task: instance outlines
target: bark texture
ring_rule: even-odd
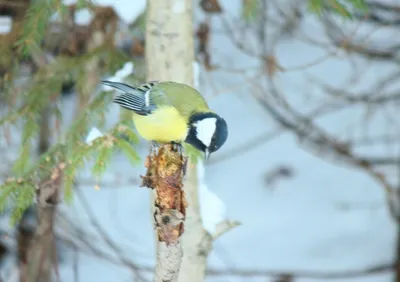
[[[57,273],[57,258],[55,237],[53,230],[56,207],[59,202],[59,198],[62,180],[62,170],[64,169],[65,165],[61,163],[58,167],[54,168],[52,173],[49,179],[40,183],[37,192],[37,206],[38,223],[35,235],[32,242],[28,255],[27,262],[26,276],[23,277],[23,281],[30,282],[50,282],[54,281],[54,277],[53,273]]]
[[[194,86],[194,42],[192,18],[192,0],[149,0],[147,4],[146,41],[145,49],[147,64],[147,80],[172,81]],[[186,215],[184,224],[185,230],[180,241],[183,248],[183,256],[178,278],[178,282],[199,282],[204,281],[208,255],[212,247],[212,241],[217,238],[207,233],[203,226],[200,211],[200,206],[198,194],[198,183],[196,166],[189,162],[187,166],[187,172],[183,182],[183,187],[187,203]],[[157,268],[163,265],[165,267],[167,262],[160,261],[170,256],[159,257],[165,250],[165,246],[158,244],[157,249]],[[229,229],[224,226],[231,226],[230,223],[222,223],[218,236]],[[173,256],[179,252],[170,249],[169,255]],[[159,193],[155,202],[159,201]],[[155,218],[156,223],[160,220]],[[157,213],[157,209],[152,211]]]
[[[170,80],[177,82],[185,83],[189,85],[193,85],[193,72],[194,50],[193,36],[192,13],[192,2],[188,0],[149,0],[147,10],[146,35],[146,43],[147,77],[148,81],[155,80],[165,81]]]
[[[194,50],[192,30],[192,3],[188,0],[148,0],[147,5],[146,40],[147,80],[172,81],[193,85],[193,72]],[[172,210],[176,214],[172,216],[174,222],[165,225],[160,215],[158,208],[161,197],[172,198],[169,192],[177,193],[177,198],[181,197],[183,205],[185,202],[182,190],[168,190],[164,193],[156,190],[156,196],[154,203],[153,211],[155,215],[155,223],[157,227],[157,257],[155,281],[163,281],[161,276],[166,275],[166,281],[178,281],[178,271],[172,270],[173,274],[170,269],[180,267],[182,256],[182,249],[180,237],[183,231],[183,225],[179,222],[179,232],[176,223],[182,220],[182,215],[185,216],[186,212],[181,210]],[[162,147],[162,151],[158,153],[164,153],[169,151],[169,154],[175,154],[171,151],[171,147]],[[163,240],[165,235],[172,241],[167,245]]]
[[[37,197],[37,223],[36,230],[32,239],[25,237],[27,247],[24,248],[20,247],[21,252],[20,261],[20,282],[53,282],[53,273],[57,273],[57,255],[55,235],[53,231],[56,208],[59,201],[59,197],[62,179],[62,169],[64,169],[64,164],[60,164],[53,169],[48,179],[44,179],[38,184]],[[49,140],[51,135],[50,122],[51,117],[49,105],[43,110],[40,122],[41,126],[38,147],[38,152],[39,156],[46,152],[50,146]],[[43,67],[50,62],[40,53],[32,55],[35,63],[35,69]],[[22,232],[20,235],[21,236],[30,234]],[[24,242],[21,237],[20,243]]]
[[[188,0],[150,0],[148,3],[146,33],[146,48],[147,70],[148,80],[172,81],[184,83],[190,85],[194,84],[193,70],[194,54],[193,29],[192,20],[192,1]],[[203,240],[208,237],[202,225],[198,200],[197,177],[196,169],[194,165],[188,164],[187,174],[184,183],[184,190],[186,194],[188,203],[188,208],[186,212],[185,231],[182,237],[183,251],[183,257],[178,280],[184,282],[190,281],[193,282],[204,280],[207,255],[211,247],[211,240]],[[157,251],[159,255],[162,249],[158,246]]]
[[[154,203],[154,218],[157,234],[156,234],[158,245],[156,272],[154,281],[177,281],[183,253],[180,241],[180,238],[184,230],[183,224],[185,217],[186,202],[182,188],[183,169],[184,161],[182,156],[179,151],[175,151],[172,145],[165,145],[149,156],[146,163],[147,169],[147,173],[143,180],[143,185],[156,190],[156,197]]]

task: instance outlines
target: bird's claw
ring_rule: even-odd
[[[183,147],[181,143],[175,142],[171,142],[172,147],[172,151],[173,150],[179,153],[183,161],[182,167],[183,175],[185,176],[187,172],[187,170],[188,158],[183,156]],[[153,154],[157,154],[157,150],[160,148],[160,144],[155,141],[151,141],[151,145],[150,152]]]
[[[157,154],[157,150],[159,149],[160,145],[160,144],[155,141],[151,141],[151,150],[150,148],[151,153],[156,154]]]
[[[187,172],[188,159],[187,157],[183,157],[183,163],[182,168],[183,176],[186,176]]]
[[[188,158],[183,155],[184,150],[182,144],[177,142],[171,142],[173,150],[179,153],[180,156],[182,160],[182,168],[183,176],[185,176],[187,172],[187,170]]]
[[[171,142],[172,146],[172,149],[177,152],[181,154],[181,156],[183,152],[183,148],[181,144],[177,142]]]

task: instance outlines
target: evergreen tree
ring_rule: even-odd
[[[58,0],[38,0],[31,3],[22,22],[17,24],[23,27],[15,31],[19,36],[8,36],[15,39],[0,46],[8,51],[1,54],[3,60],[12,59],[12,63],[5,63],[2,68],[3,72],[1,97],[7,109],[0,118],[0,127],[13,127],[21,131],[20,157],[15,161],[12,171],[14,176],[9,178],[0,187],[0,205],[3,210],[9,203],[8,199],[12,199],[12,223],[16,223],[20,218],[24,210],[32,204],[40,183],[50,179],[56,168],[62,167],[65,198],[69,202],[72,198],[72,189],[75,175],[88,159],[96,161],[92,171],[96,175],[101,175],[106,169],[109,158],[116,149],[122,150],[135,164],[138,158],[131,143],[137,140],[131,125],[131,120],[127,114],[122,114],[120,122],[102,137],[97,139],[90,145],[85,143],[85,138],[92,126],[104,128],[104,118],[113,96],[111,91],[96,91],[100,76],[110,74],[121,68],[129,59],[123,52],[105,40],[93,48],[86,47],[80,53],[68,54],[64,52],[53,53],[53,57],[48,60],[48,36],[51,32],[50,18],[57,12],[61,19],[60,26],[67,27],[71,9]],[[62,98],[60,94],[64,83],[72,80],[74,82],[80,110],[69,128],[61,128],[62,118]],[[36,158],[35,144],[39,141],[41,124],[44,111],[48,111],[51,123],[47,138],[52,141],[47,150],[41,152],[40,158]],[[21,65],[25,61],[34,66],[34,70],[25,82],[19,82],[22,75]],[[103,32],[94,19],[88,30],[90,38],[96,32]],[[88,8],[94,11],[96,7],[88,1],[78,1],[76,9]],[[88,72],[88,66],[96,60],[94,70]],[[92,73],[98,74],[89,86]],[[61,46],[65,42],[61,40],[57,43]]]

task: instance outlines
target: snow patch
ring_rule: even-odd
[[[117,71],[114,75],[106,79],[109,81],[116,82],[123,82],[123,80],[131,74],[132,74],[134,70],[134,66],[132,62],[126,62],[123,67]],[[114,89],[114,88],[104,85],[103,86],[103,90],[106,91],[110,91]]]
[[[86,136],[86,140],[85,142],[90,145],[91,145],[94,140],[100,137],[104,136],[104,135],[100,130],[95,127],[92,127],[92,128],[89,133],[87,137]]]
[[[12,265],[8,265],[6,269],[4,269],[0,278],[3,279],[0,281],[12,282],[16,282],[20,281],[20,275],[19,268],[17,265],[13,264]]]
[[[63,3],[66,5],[71,5],[76,4],[76,0],[63,0]]]
[[[117,1],[113,0],[96,0],[96,4],[100,6],[109,6],[113,8],[116,12],[120,18],[122,20],[126,23],[129,24],[136,20],[138,16],[144,12],[146,5],[146,0],[134,0],[136,1],[128,0],[121,0]],[[64,5],[69,5],[76,4],[76,0],[63,0]]]
[[[134,68],[134,66],[132,62],[126,62],[123,67],[115,73],[115,76],[122,78],[126,78],[128,76],[133,72]]]
[[[85,26],[89,25],[92,20],[94,16],[94,13],[89,10],[90,9],[84,8],[86,9],[82,9],[78,10],[75,14],[75,18],[74,19],[76,24],[83,26]]]
[[[9,16],[0,16],[0,34],[8,34],[12,29],[12,18]]]
[[[200,212],[204,229],[211,235],[215,234],[217,225],[227,219],[227,210],[226,206],[218,196],[209,189],[205,182],[205,168],[203,162],[199,160],[197,166],[198,187],[199,191]]]

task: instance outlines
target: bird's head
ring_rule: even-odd
[[[228,130],[226,121],[222,118],[216,114],[212,112],[208,112],[206,113],[196,113],[191,116],[189,122],[189,128],[187,136],[185,142],[193,146],[204,153],[206,158],[209,158],[210,154],[215,152],[220,149],[227,139],[228,135]]]

